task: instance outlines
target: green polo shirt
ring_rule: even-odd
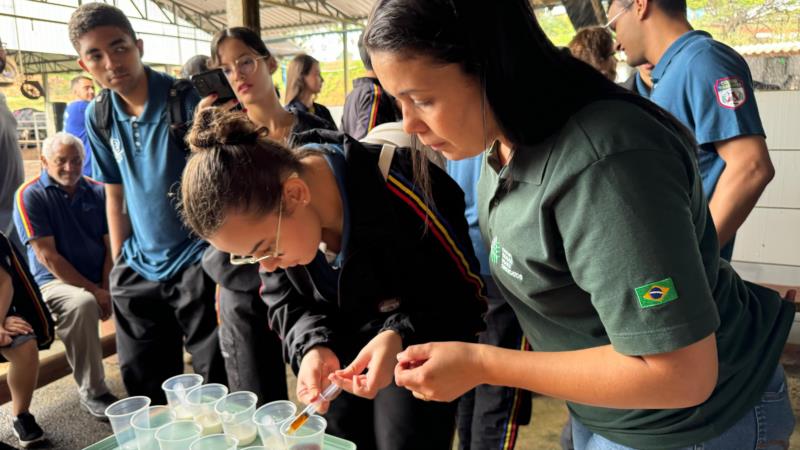
[[[716,389],[708,401],[694,408],[662,410],[620,410],[568,403],[571,412],[591,430],[611,440],[634,448],[661,449],[686,446],[720,435],[757,402],[776,366],[793,319],[793,304],[780,299],[775,292],[743,282],[728,264],[720,259],[716,233],[703,193],[692,143],[636,105],[622,100],[597,101],[575,114],[558,133],[539,145],[515,149],[511,165],[502,166],[494,149],[488,153],[479,184],[479,217],[484,241],[490,244],[491,272],[537,351],[567,351],[611,344],[622,355],[647,355],[675,351],[716,332],[720,373]],[[653,380],[653,390],[659,389],[659,380]]]

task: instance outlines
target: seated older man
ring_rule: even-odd
[[[108,235],[105,212],[105,199],[103,185],[81,174],[85,152],[80,139],[66,133],[58,133],[44,141],[41,160],[43,168],[40,176],[24,183],[17,191],[14,208],[14,219],[21,241],[27,248],[29,266],[45,301],[56,318],[56,333],[65,345],[66,355],[79,389],[81,406],[98,419],[105,419],[104,409],[118,399],[110,393],[105,382],[98,322],[111,316],[111,299],[108,288],[108,276],[111,266]]]

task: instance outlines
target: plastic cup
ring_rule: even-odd
[[[203,377],[198,374],[180,374],[167,379],[162,384],[162,389],[165,393],[168,405],[174,410],[177,420],[186,419],[192,419],[193,417],[190,410],[186,404],[186,396],[188,392],[203,383]]]
[[[155,437],[159,445],[160,450],[189,450],[191,444],[201,436],[202,428],[200,425],[190,420],[178,420],[163,426],[156,431]]]
[[[253,418],[263,445],[271,449],[282,449],[286,447],[282,436],[280,430],[281,425],[293,418],[297,412],[297,408],[295,404],[289,401],[283,400],[268,403],[260,407],[255,413]]]
[[[217,401],[226,396],[228,392],[228,388],[224,385],[216,383],[211,383],[194,388],[187,394],[186,399],[195,421],[202,426],[202,435],[219,434],[223,432],[221,419],[214,408]]]
[[[287,421],[281,427],[281,431],[287,450],[322,450],[325,431],[327,424],[326,420],[321,416],[315,415],[311,415],[307,420],[296,432],[289,434],[288,432],[291,422]]]
[[[155,438],[156,431],[161,427],[175,421],[175,414],[168,406],[151,406],[134,414],[131,419],[131,425],[134,430],[139,450],[159,450],[159,445]]]
[[[106,408],[105,413],[109,420],[119,449],[122,450],[137,450],[138,446],[134,430],[131,425],[131,419],[135,414],[149,406],[151,401],[148,397],[142,396],[134,396],[119,400],[113,403]]]
[[[241,449],[239,450],[273,450],[276,448],[274,447],[268,447],[259,445],[257,446],[252,446]]]
[[[213,434],[198,439],[193,442],[188,450],[236,450],[239,442],[235,437],[230,436],[223,434]]]
[[[221,419],[224,432],[228,435],[235,437],[241,445],[246,445],[251,443],[257,438],[257,429],[255,424],[252,420],[258,399],[257,395],[251,392],[245,391],[231,393],[219,400],[215,405],[215,410]]]

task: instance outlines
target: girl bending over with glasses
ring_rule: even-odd
[[[235,266],[229,263],[229,255],[210,246],[204,256],[203,267],[219,286],[220,340],[231,391],[246,390],[256,393],[261,403],[287,398],[287,388],[279,338],[264,322],[266,308],[258,293],[260,282],[256,266]],[[238,98],[223,107],[229,109],[238,102],[244,106],[247,117],[256,127],[264,127],[272,140],[288,145],[298,133],[317,128],[329,128],[328,123],[304,111],[288,112],[280,105],[269,71],[269,61],[272,57],[258,34],[247,28],[235,27],[220,31],[214,36],[211,46],[211,67],[221,67]],[[216,99],[213,95],[200,101],[199,109],[208,108]]]
[[[298,376],[297,395],[302,402],[310,403],[334,380],[347,391],[329,405],[328,432],[356,442],[360,449],[450,449],[454,426],[456,403],[426,402],[392,383],[397,356],[405,346],[432,341],[474,341],[483,324],[481,314],[486,310],[478,264],[471,247],[464,212],[463,192],[441,169],[429,164],[427,183],[414,183],[415,164],[409,150],[361,143],[341,136],[338,145],[313,145],[294,152],[271,140],[241,114],[210,108],[199,112],[188,140],[193,152],[184,172],[181,190],[183,218],[189,227],[221,251],[232,253],[235,264],[261,264],[262,296],[268,305],[270,326],[283,337],[285,354]],[[430,186],[430,192],[420,192],[418,184]]]
[[[623,90],[594,69],[557,50],[541,30],[528,0],[503,0],[487,8],[483,2],[460,0],[378,0],[367,24],[363,39],[380,82],[401,104],[405,129],[455,161],[485,153],[478,191],[478,212],[483,241],[490,244],[490,268],[499,288],[514,310],[535,351],[526,352],[469,343],[431,343],[409,347],[400,355],[394,380],[422,397],[449,402],[478,384],[519,387],[569,401],[575,449],[740,449],[787,448],[794,421],[780,357],[794,318],[794,305],[769,289],[747,283],[720,257],[718,240],[701,185],[693,137],[676,119],[645,99]]]

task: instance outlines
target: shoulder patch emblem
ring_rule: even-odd
[[[678,299],[678,294],[671,277],[663,280],[647,284],[635,289],[635,293],[640,306],[643,309],[664,304],[674,300]]]
[[[745,103],[747,99],[747,96],[744,83],[741,79],[734,77],[728,77],[717,80],[714,87],[717,100],[720,105],[721,106],[728,109],[736,109]]]

